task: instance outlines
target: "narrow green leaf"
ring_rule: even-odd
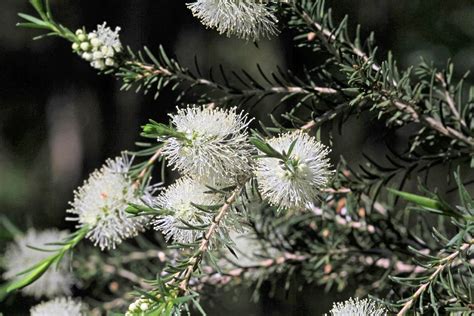
[[[442,204],[437,200],[418,195],[410,193],[400,191],[390,188],[386,189],[393,194],[401,197],[407,201],[417,204],[417,205],[431,209],[438,210],[442,210],[443,208]]]

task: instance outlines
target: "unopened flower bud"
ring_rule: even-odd
[[[86,40],[87,38],[85,34],[81,33],[77,36],[78,38],[78,40],[82,42]]]
[[[91,61],[92,59],[92,54],[87,52],[86,52],[82,54],[82,58],[87,61]]]
[[[75,51],[79,49],[79,44],[75,42],[75,43],[72,44],[72,49]]]
[[[92,46],[97,48],[98,47],[101,45],[102,45],[102,41],[100,39],[96,38],[92,38],[91,40],[91,44]]]
[[[97,60],[91,63],[91,65],[92,67],[97,69],[99,70],[103,70],[105,67],[104,61],[102,60]]]
[[[93,58],[97,60],[97,59],[101,59],[105,56],[101,53],[103,52],[97,51],[96,50],[93,54]]]
[[[112,47],[108,46],[103,46],[101,49],[101,50],[105,57],[114,57],[115,53],[114,49]]]
[[[87,42],[82,42],[80,45],[81,50],[87,51],[88,49],[89,51],[90,46],[91,45]]]
[[[111,67],[115,65],[115,63],[113,59],[111,58],[106,58],[105,63],[105,65]]]

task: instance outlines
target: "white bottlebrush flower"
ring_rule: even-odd
[[[168,158],[168,162],[184,174],[198,178],[207,182],[224,183],[237,176],[251,173],[250,155],[251,155],[247,132],[249,121],[246,114],[236,113],[235,107],[229,110],[219,109],[210,109],[205,107],[191,106],[184,109],[179,109],[176,115],[170,115],[172,123],[177,131],[185,134],[185,139],[173,137],[169,138],[165,141],[162,154]]]
[[[329,150],[324,145],[317,141],[312,137],[302,132],[291,132],[273,138],[267,141],[275,150],[281,153],[285,152],[288,153],[293,145],[288,161],[285,163],[281,159],[270,157],[259,158],[257,162],[256,174],[259,190],[263,197],[271,204],[277,206],[281,209],[290,209],[305,208],[316,199],[320,190],[326,186],[333,173],[328,157]]]
[[[202,232],[194,230],[188,229],[185,223],[193,225],[198,225],[209,224],[213,218],[213,214],[199,210],[199,209],[193,205],[212,206],[223,204],[223,197],[216,193],[209,193],[210,189],[200,182],[188,177],[179,179],[153,200],[152,205],[155,208],[171,212],[171,214],[159,217],[154,221],[155,229],[159,230],[165,235],[167,240],[173,240],[180,243],[189,243],[194,241],[203,234]]]
[[[386,309],[376,302],[370,299],[366,299],[360,300],[357,298],[353,299],[351,298],[344,302],[334,303],[333,307],[330,312],[330,316],[380,316],[387,315]]]
[[[30,313],[31,316],[79,316],[83,315],[82,310],[83,308],[81,302],[74,300],[70,298],[63,298],[57,298],[48,302],[44,302],[31,308]]]
[[[33,229],[29,229],[25,235],[18,236],[7,248],[4,256],[5,272],[3,275],[5,279],[15,279],[18,274],[30,268],[51,255],[51,252],[40,251],[30,248],[31,247],[48,250],[53,250],[59,247],[47,244],[62,242],[68,236],[68,232],[51,229],[38,232]],[[61,295],[69,295],[74,281],[73,276],[69,269],[69,263],[66,256],[61,262],[57,268],[53,267],[46,272],[35,282],[22,289],[22,293],[26,295],[33,296],[38,299],[43,296],[50,297]]]
[[[127,174],[132,163],[125,157],[118,157],[114,160],[109,159],[103,167],[99,170],[94,171],[81,187],[75,191],[75,196],[74,201],[70,203],[71,207],[67,212],[77,216],[67,218],[67,220],[78,222],[78,228],[88,226],[91,230],[87,233],[86,237],[93,241],[95,246],[99,246],[101,250],[108,249],[113,249],[125,239],[136,236],[139,232],[144,231],[148,218],[143,216],[132,217],[126,211],[129,203],[140,204],[141,200],[142,195],[148,195],[154,190],[152,186],[145,188],[142,194],[136,188],[132,180]]]
[[[97,25],[97,30],[86,34],[80,29],[76,31],[76,35],[77,41],[72,44],[73,50],[81,56],[85,60],[90,62],[91,66],[99,70],[103,70],[109,67],[113,67],[117,65],[116,59],[116,55],[122,51],[122,45],[119,38],[120,27],[118,27],[114,30],[107,26],[105,22],[101,25]]]
[[[215,29],[221,34],[225,34],[228,36],[235,36],[246,40],[257,41],[261,38],[269,37],[278,33],[276,24],[278,20],[268,7],[262,2],[251,0],[198,0],[187,5],[192,12],[205,26]]]

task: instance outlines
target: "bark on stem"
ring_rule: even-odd
[[[226,215],[231,208],[232,204],[236,201],[244,185],[240,185],[235,189],[231,195],[220,209],[214,218],[210,226],[204,235],[199,247],[196,253],[189,259],[189,263],[185,270],[176,277],[181,279],[179,286],[181,292],[184,293],[187,291],[188,287],[192,274],[199,265],[202,260],[203,256],[207,251],[209,247],[210,241],[213,236],[219,227],[222,220]]]

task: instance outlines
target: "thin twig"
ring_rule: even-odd
[[[188,287],[192,274],[198,266],[209,247],[210,241],[213,236],[217,230],[222,220],[231,208],[231,206],[237,199],[244,185],[239,185],[234,191],[217,213],[207,231],[204,235],[199,247],[195,254],[188,260],[188,265],[184,271],[176,277],[182,280],[179,285],[181,292],[184,293],[187,291]]]
[[[147,283],[141,278],[139,276],[132,272],[123,268],[119,268],[111,264],[105,263],[102,266],[103,271],[110,274],[114,274],[130,281],[140,286],[141,288],[149,290],[153,289],[154,288],[150,285],[152,284]]]
[[[439,121],[429,116],[423,115],[419,115],[414,106],[399,100],[392,100],[387,98],[395,108],[405,113],[410,115],[412,121],[416,123],[419,122],[436,131],[445,136],[455,139],[464,143],[471,147],[474,147],[474,139],[471,137],[467,137],[460,132],[450,127],[445,126]],[[331,50],[328,42],[337,40],[336,34],[325,28],[319,23],[313,20],[307,12],[304,11],[300,13],[307,25],[313,28],[324,42],[327,48]],[[363,59],[366,63],[370,63],[370,67],[376,72],[380,71],[381,67],[374,62],[361,50],[351,43],[348,45],[355,55]],[[396,87],[398,83],[393,80],[392,84]],[[311,128],[313,124],[309,123],[307,125]],[[325,37],[321,38],[321,33]]]
[[[435,78],[442,84],[444,91],[444,96],[449,107],[454,116],[464,128],[468,128],[466,123],[462,118],[456,106],[456,104],[454,100],[449,91],[449,88],[447,83],[442,73],[436,73]]]
[[[397,315],[398,316],[402,316],[406,314],[412,306],[419,298],[433,281],[438,277],[441,272],[443,272],[446,267],[450,266],[455,259],[462,253],[470,248],[474,243],[474,239],[469,242],[462,245],[459,250],[456,251],[450,255],[442,259],[438,263],[439,265],[435,271],[431,274],[426,282],[420,286],[417,290],[412,296],[403,306],[403,307]]]
[[[155,153],[148,161],[146,164],[146,165],[137,177],[133,185],[135,189],[139,187],[141,182],[151,166],[153,166],[157,159],[161,156],[162,150],[161,146]]]
[[[186,72],[174,72],[161,66],[157,68],[155,65],[150,65],[135,61],[128,61],[125,65],[132,65],[141,69],[142,73],[136,76],[136,81],[146,79],[152,76],[158,76],[169,77],[173,76],[178,79],[193,85],[200,85],[226,93],[228,96],[220,98],[216,98],[215,101],[221,103],[235,98],[239,98],[243,96],[249,97],[248,96],[272,94],[301,94],[330,95],[339,93],[339,91],[333,88],[316,86],[311,85],[303,87],[295,86],[282,86],[260,87],[256,89],[237,89],[234,87],[215,82],[204,78],[196,78]]]
[[[145,260],[152,259],[157,259],[161,262],[165,262],[166,260],[166,254],[164,251],[156,250],[147,250],[149,251],[142,252],[138,251],[134,252],[132,252],[120,258],[120,262],[123,263],[127,263],[135,261]]]
[[[336,117],[348,108],[350,108],[350,107],[349,103],[345,102],[338,105],[333,109],[330,110],[315,118],[303,125],[300,129],[304,131],[307,131],[316,128],[329,121],[335,118]]]

